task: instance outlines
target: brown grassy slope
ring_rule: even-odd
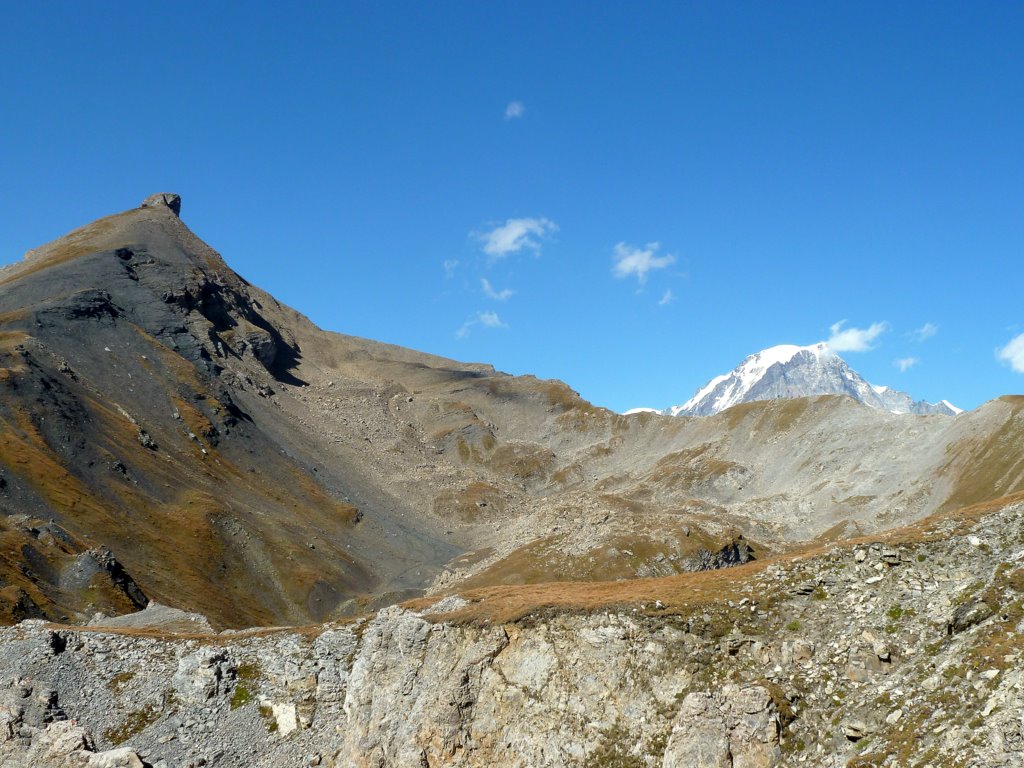
[[[431,616],[434,620],[498,623],[515,621],[529,615],[551,611],[574,611],[586,612],[644,607],[647,612],[658,614],[691,612],[696,607],[723,603],[738,598],[740,589],[753,576],[773,564],[818,556],[835,547],[881,542],[892,545],[930,541],[949,535],[948,523],[952,522],[960,533],[966,533],[981,519],[1009,505],[1024,502],[1024,492],[1014,494],[956,510],[940,512],[908,525],[874,536],[858,537],[837,542],[803,545],[788,552],[727,569],[682,574],[670,577],[608,582],[565,582],[483,587],[459,592],[470,604],[454,612]],[[413,608],[426,607],[432,600],[415,600],[406,604]],[[660,601],[662,607],[655,607],[655,601]]]
[[[13,476],[30,487],[68,528],[91,542],[108,544],[149,595],[169,604],[200,606],[218,623],[236,626],[300,618],[308,595],[323,576],[354,567],[347,552],[327,549],[320,557],[307,552],[313,529],[340,531],[354,523],[355,508],[331,498],[298,468],[277,456],[264,457],[265,473],[245,472],[210,444],[160,434],[160,451],[143,450],[139,444],[137,427],[105,402],[85,398],[94,428],[89,437],[94,448],[127,468],[126,474],[112,472],[85,480],[72,472],[32,422],[38,416],[9,403],[0,413],[0,462]],[[240,553],[235,537],[255,538],[270,562],[248,563]],[[142,476],[156,492],[147,492],[129,479]],[[277,515],[278,523],[270,527],[261,522],[261,513]],[[352,585],[361,591],[367,585],[364,576]]]
[[[948,461],[941,471],[942,475],[951,479],[953,488],[941,508],[947,510],[985,502],[1024,490],[1024,396],[1005,396],[982,407],[990,412],[991,427],[979,433],[966,436],[951,444],[947,450]]]
[[[200,329],[211,325],[197,310],[188,309],[169,327],[165,285],[176,291],[184,281],[223,279],[242,291],[246,286],[169,211],[138,209],[97,221],[29,254],[26,260],[3,271],[3,300],[16,310],[2,312],[0,335],[0,469],[7,485],[0,487],[0,508],[10,515],[30,499],[36,512],[57,519],[87,546],[107,544],[148,593],[166,603],[200,609],[218,623],[234,626],[321,617],[343,598],[370,588],[374,580],[345,545],[358,513],[264,436],[256,424],[231,416],[233,405],[219,394],[224,388],[206,366],[183,357],[166,334],[178,322]],[[46,574],[33,573],[24,586],[46,611],[87,613],[96,606],[75,603],[51,584],[61,575],[38,562]],[[0,558],[7,583],[24,582],[19,545],[9,537]],[[76,297],[110,289],[113,300],[96,315]],[[124,272],[120,246],[140,252],[138,274]],[[141,446],[143,431],[157,443],[153,450]],[[12,605],[24,596],[4,593],[0,601]],[[153,317],[159,323],[154,330],[140,326]]]

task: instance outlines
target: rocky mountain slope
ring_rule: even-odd
[[[666,409],[664,413],[674,416],[706,416],[714,414],[740,403],[777,399],[786,399],[831,394],[848,396],[865,405],[895,413],[956,415],[962,411],[946,401],[935,404],[913,400],[908,394],[883,386],[871,385],[823,342],[809,346],[779,345],[751,355],[732,371],[714,378],[701,388],[684,404]]]
[[[145,629],[147,611],[135,616],[135,626],[76,628],[29,621],[0,632],[0,763],[9,768],[84,766],[391,766],[471,766],[680,768],[804,766],[1020,766],[1024,760],[1020,712],[1024,702],[1024,506],[1019,497],[962,513],[941,515],[911,528],[717,572],[611,584],[489,589],[383,610],[369,618],[296,630],[174,634]]]
[[[314,622],[354,614],[423,594],[437,595],[474,587],[665,576],[787,550],[801,542],[881,531],[931,514],[1024,490],[1024,398],[1005,397],[959,417],[898,416],[837,396],[745,403],[704,419],[617,415],[584,402],[567,386],[321,330],[236,274],[183,224],[178,196],[156,195],[141,207],[94,222],[30,253],[0,277],[0,621],[45,618],[73,622],[135,610],[150,601],[207,615],[215,628]]]

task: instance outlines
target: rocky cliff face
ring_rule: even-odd
[[[306,629],[173,635],[143,628],[69,628],[31,620],[0,632],[0,763],[11,768],[62,766],[460,766],[660,766],[667,768],[882,765],[1015,766],[1024,762],[1024,644],[1024,503],[938,518],[913,530],[735,569],[712,585],[695,574],[645,582],[637,592],[588,609],[560,610],[535,600],[512,619],[497,618],[515,590],[468,592],[423,607],[390,607],[367,619]]]

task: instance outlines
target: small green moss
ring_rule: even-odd
[[[131,679],[133,679],[135,675],[135,671],[124,671],[126,672],[121,672],[112,677],[107,683],[107,688],[115,694],[119,694]]]
[[[258,683],[262,670],[258,664],[247,662],[238,666],[236,673],[236,684],[230,700],[230,707],[233,711],[250,703],[258,689]]]
[[[120,725],[109,728],[104,731],[104,737],[116,746],[121,744],[141,732],[159,718],[161,712],[152,704],[148,704],[142,709],[129,713]]]
[[[793,620],[787,623],[785,628],[789,631],[794,632],[799,631],[802,627],[801,623],[797,620]]]
[[[645,768],[646,764],[644,760],[636,755],[630,754],[628,745],[636,743],[637,739],[633,736],[617,722],[613,726],[603,732],[601,744],[588,757],[584,764],[586,768]]]
[[[273,714],[273,711],[270,705],[266,704],[260,704],[259,709],[259,714],[265,723],[269,733],[275,733],[278,729],[277,721]]]

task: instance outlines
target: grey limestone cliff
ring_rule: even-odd
[[[832,547],[812,557],[778,560],[692,604],[626,604],[582,611],[541,609],[513,621],[452,620],[448,612],[473,608],[465,599],[450,596],[427,611],[391,606],[366,619],[308,629],[176,635],[114,627],[68,628],[31,620],[0,632],[0,763],[7,768],[73,766],[312,766],[421,768],[425,766],[628,766],[632,768],[765,768],[806,765],[834,768],[850,765],[1019,766],[1024,758],[1024,646],[1023,506],[1017,504],[978,519],[950,516],[918,536]]]

